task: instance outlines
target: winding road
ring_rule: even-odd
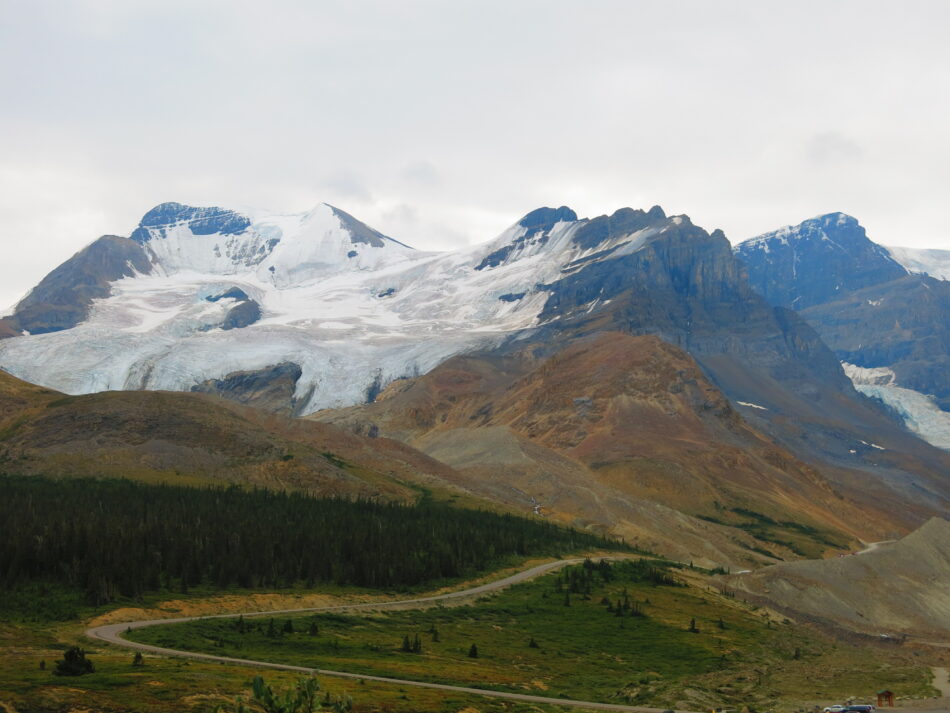
[[[126,640],[120,636],[123,632],[157,625],[181,623],[199,620],[244,617],[268,616],[299,613],[314,613],[347,610],[376,610],[417,608],[452,600],[465,599],[500,590],[568,565],[582,563],[582,557],[541,564],[501,579],[464,590],[436,595],[402,600],[365,603],[313,608],[288,609],[137,621],[108,624],[87,629],[86,635],[93,639],[147,653],[204,661],[351,679],[371,681],[484,696],[509,700],[599,710],[624,711],[631,713],[660,713],[664,709],[576,700],[506,692],[446,684],[433,683],[313,668],[170,649]],[[692,713],[686,710],[675,713]]]

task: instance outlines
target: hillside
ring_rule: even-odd
[[[950,641],[950,540],[950,521],[934,517],[917,530],[897,542],[882,545],[863,554],[819,561],[803,561],[781,564],[748,574],[724,578],[729,586],[763,597],[781,607],[820,620],[836,622],[856,631],[893,636],[907,634],[925,641]]]
[[[816,556],[830,548],[845,546],[850,537],[901,529],[903,523],[856,490],[838,491],[820,473],[750,426],[685,352],[654,337],[604,333],[576,342],[549,357],[535,357],[530,350],[508,356],[477,354],[455,357],[424,376],[392,385],[370,405],[316,413],[312,418],[401,440],[454,467],[472,491],[570,522],[610,523],[619,534],[661,551],[717,563],[755,561],[766,551],[781,557]]]
[[[354,435],[324,424],[286,419],[205,395],[156,392],[112,392],[72,397],[25,383],[0,370],[0,473],[56,476],[109,476],[194,483],[228,482],[297,489],[312,493],[351,495],[402,500],[415,499],[420,485],[432,485],[464,497],[465,493],[455,488],[451,469],[399,443]]]

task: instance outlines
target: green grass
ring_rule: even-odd
[[[165,647],[305,666],[589,700],[680,707],[688,699],[695,710],[712,705],[742,705],[767,697],[801,700],[817,670],[828,678],[829,695],[847,695],[885,685],[918,691],[926,689],[924,668],[886,664],[875,651],[852,651],[794,626],[773,622],[740,602],[728,601],[701,587],[657,585],[646,573],[652,562],[616,564],[609,582],[595,572],[589,583],[577,584],[581,567],[517,586],[470,606],[372,614],[323,614],[290,618],[295,633],[280,633],[289,618],[270,619],[209,620],[137,630],[129,638]],[[644,616],[616,615],[617,601],[638,607]],[[418,636],[422,645],[422,653],[402,652],[404,636],[412,641]],[[467,653],[475,643],[480,655],[474,660]],[[700,632],[687,631],[692,618]],[[575,577],[572,593],[566,580]]]
[[[764,514],[746,508],[738,507],[725,509],[719,506],[717,516],[701,514],[696,516],[701,519],[718,524],[741,529],[763,543],[775,544],[784,547],[802,557],[809,558],[820,558],[827,549],[841,550],[848,547],[848,540],[839,533],[806,524],[783,520],[777,520]],[[775,553],[761,547],[752,546],[747,549],[779,559],[784,559]]]
[[[898,646],[839,643],[803,627],[767,620],[763,611],[709,589],[700,571],[682,568],[666,571],[691,586],[654,586],[664,573],[651,572],[656,562],[616,568],[610,583],[595,575],[588,584],[574,575],[549,575],[466,606],[372,614],[331,614],[293,617],[295,633],[268,638],[269,617],[249,619],[242,635],[234,619],[202,621],[183,626],[168,626],[136,631],[134,637],[183,648],[320,667],[456,683],[546,695],[701,710],[720,704],[740,710],[743,705],[785,713],[888,686],[902,695],[929,695],[929,662]],[[0,700],[21,711],[58,712],[71,709],[144,713],[184,711],[207,713],[248,688],[256,669],[146,656],[145,667],[133,667],[131,651],[82,639],[86,621],[10,622],[0,618]],[[355,699],[357,713],[455,712],[470,706],[484,713],[558,710],[552,706],[533,706],[430,690],[321,677],[321,685],[336,695],[347,692]],[[68,680],[52,675],[53,664],[67,646],[81,644],[97,667],[97,673]],[[625,588],[631,609],[637,603],[647,616],[615,616],[601,600],[622,601]],[[421,654],[402,653],[401,644],[404,636],[421,639]],[[265,678],[278,686],[289,686],[295,675],[266,671]],[[205,595],[194,591],[182,599],[199,604]],[[331,593],[344,596],[358,593],[350,588],[334,588]],[[479,659],[467,657],[472,642],[478,645]],[[690,619],[695,617],[699,634],[686,631]],[[307,633],[311,622],[320,627],[315,637]],[[569,606],[565,606],[565,589],[572,589]],[[287,617],[273,622],[281,630]]]

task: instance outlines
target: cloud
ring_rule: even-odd
[[[362,203],[373,203],[373,197],[364,179],[358,173],[347,171],[339,171],[330,175],[323,183],[325,187],[333,197],[338,197],[348,201],[354,201]]]
[[[12,302],[58,263],[104,232],[127,234],[145,211],[163,200],[303,212],[322,200],[333,203],[406,243],[435,250],[486,241],[538,205],[569,205],[582,215],[602,215],[625,205],[659,205],[739,239],[832,209],[855,214],[879,242],[949,249],[942,216],[950,174],[950,47],[945,39],[950,3],[911,3],[911,9],[881,0],[804,0],[794,3],[709,3],[704,0],[608,0],[585,4],[567,0],[501,0],[328,2],[227,0],[37,0],[0,5],[0,96],[5,97],[0,119],[0,304]]]
[[[819,165],[847,163],[859,161],[864,157],[864,152],[859,144],[838,132],[831,131],[814,134],[806,144],[806,155],[812,163]]]
[[[402,172],[402,177],[407,181],[425,187],[432,187],[437,185],[442,181],[438,171],[434,165],[427,161],[416,161],[407,165]]]

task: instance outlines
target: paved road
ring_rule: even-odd
[[[357,679],[485,696],[511,700],[599,710],[625,711],[629,713],[657,713],[663,709],[566,699],[497,691],[475,688],[329,670],[175,650],[129,641],[120,636],[124,631],[164,624],[181,623],[204,619],[248,617],[347,610],[372,610],[413,608],[451,600],[468,598],[499,590],[562,567],[583,562],[581,557],[547,563],[524,570],[508,577],[465,590],[438,595],[401,600],[311,608],[275,610],[116,623],[91,628],[85,633],[91,638],[139,651],[155,654],[205,661],[352,679]],[[690,713],[685,710],[676,713]]]

